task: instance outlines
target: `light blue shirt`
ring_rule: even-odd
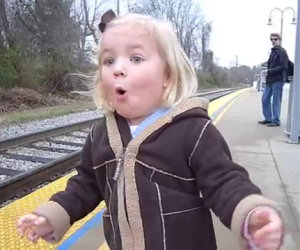
[[[150,125],[161,117],[165,114],[171,109],[169,108],[164,107],[157,110],[144,119],[133,131],[131,129],[131,133],[132,137],[133,138],[137,137],[140,133]]]

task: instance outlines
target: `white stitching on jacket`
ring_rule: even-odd
[[[163,240],[164,250],[166,250],[166,244],[165,229],[165,223],[164,221],[163,212],[161,200],[161,196],[158,184],[156,182],[155,184],[157,191],[159,204],[160,214],[162,222],[163,238]]]
[[[189,166],[191,169],[191,161],[193,156],[200,141],[204,133],[204,132],[208,125],[208,124],[212,121],[208,120],[201,131],[197,141],[196,142],[194,147],[189,157]]]
[[[155,170],[153,170],[150,177],[150,181],[152,182],[152,179],[155,172]]]
[[[172,177],[177,178],[181,180],[188,181],[193,181],[197,180],[194,178],[187,178],[179,176],[166,172],[162,170],[157,169],[141,161],[136,159],[136,163],[137,162],[146,167],[152,170],[154,170],[158,172]]]
[[[114,159],[106,161],[105,162],[99,165],[93,167],[94,171],[95,170],[108,164],[116,161],[118,159]]]
[[[108,207],[107,208],[109,212],[110,216],[110,222],[112,226],[113,233],[114,239],[114,243],[116,239],[115,229],[112,216],[111,215],[111,209],[110,211],[111,204],[112,194],[112,190],[109,182],[108,175],[108,169],[106,164],[106,182],[108,186],[110,194],[110,198]]]
[[[93,124],[90,130],[90,138],[92,144],[93,141],[93,131],[95,124]]]
[[[206,207],[204,206],[200,206],[202,207],[197,207],[189,209],[178,211],[166,213],[162,214],[165,216],[177,214],[188,212],[199,209]]]

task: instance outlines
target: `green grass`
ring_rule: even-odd
[[[19,123],[36,120],[56,117],[73,113],[90,110],[95,110],[96,108],[92,101],[90,102],[76,101],[76,102],[59,106],[47,107],[21,111],[16,111],[14,112],[1,114],[0,119],[0,127],[5,125],[6,126],[10,124]]]

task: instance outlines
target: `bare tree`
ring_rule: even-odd
[[[2,23],[1,18],[0,19],[0,49],[6,48],[5,47],[5,40],[3,35],[4,34]],[[3,32],[3,34],[1,33]]]
[[[173,26],[177,34],[180,43],[187,55],[194,63],[194,64],[198,64],[201,60],[201,28],[204,24],[204,18],[201,14],[201,10],[199,5],[192,0],[141,0],[136,2],[132,7],[131,5],[131,10],[135,12],[153,16],[159,19],[166,20],[170,22]]]
[[[50,1],[42,0],[17,0],[15,10],[16,21],[15,26],[18,34],[21,41],[26,43],[27,47],[31,48],[34,52],[44,56],[57,56],[60,54],[64,55],[68,54],[70,55],[75,54],[78,49],[76,45],[79,38],[79,28],[72,15],[71,8],[74,0],[54,0]],[[22,28],[18,28],[20,25]]]
[[[82,49],[77,62],[81,64],[86,62],[91,61],[92,51],[95,44],[98,44],[99,41],[98,24],[100,17],[101,8],[103,4],[104,0],[96,0],[90,1],[84,0],[80,0],[80,2],[76,2],[76,4],[74,4],[73,11],[75,14],[75,18],[80,27],[80,38],[78,41],[78,46]]]
[[[97,27],[96,22],[100,19],[99,16],[99,12],[102,1],[99,4],[97,0],[94,1],[94,6],[92,14],[92,18],[90,20],[90,10],[87,6],[87,4],[86,0],[82,0],[84,9],[85,23],[86,27],[87,27],[90,33],[87,33],[87,35],[92,35],[96,44],[98,44],[98,36],[96,30],[97,30],[96,25]]]
[[[98,0],[94,0],[94,2],[93,3],[89,2],[91,6],[89,8],[88,3],[86,0],[81,0],[80,6],[81,7],[77,9],[78,17],[79,21],[80,19],[81,29],[81,42],[82,54],[82,58],[81,62],[86,61],[91,61],[86,59],[91,57],[92,48],[91,44],[87,44],[87,41],[88,37],[92,37],[94,41],[92,44],[97,44],[99,43],[98,22],[99,18],[100,20],[100,9],[103,2],[103,1],[98,2]]]
[[[9,48],[15,48],[15,40],[13,36],[13,33],[10,29],[6,11],[6,4],[5,0],[0,0],[0,11],[1,27],[3,28],[3,32],[5,36]],[[0,31],[0,46],[3,47],[4,47],[4,38],[1,31],[2,29]]]
[[[209,38],[210,40],[210,35],[212,28],[210,23],[205,23],[202,27],[201,31],[202,31],[201,37],[202,51],[202,70],[205,72],[207,72],[212,65],[213,64],[213,60],[212,53],[208,50]]]

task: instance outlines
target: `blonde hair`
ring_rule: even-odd
[[[148,16],[137,14],[126,14],[126,15],[118,17],[107,24],[104,33],[112,26],[121,25],[130,25],[136,27],[140,30],[142,29],[141,35],[149,35],[157,41],[160,54],[166,65],[166,73],[168,74],[169,84],[165,92],[163,99],[163,105],[169,107],[175,105],[184,99],[193,96],[196,92],[198,84],[195,72],[189,60],[178,42],[177,37],[171,26],[167,22],[160,21]],[[98,49],[98,71],[97,69],[94,85],[94,101],[99,109],[106,111],[113,109],[108,102],[106,95],[101,83],[101,55],[100,51],[101,45],[101,40]]]

